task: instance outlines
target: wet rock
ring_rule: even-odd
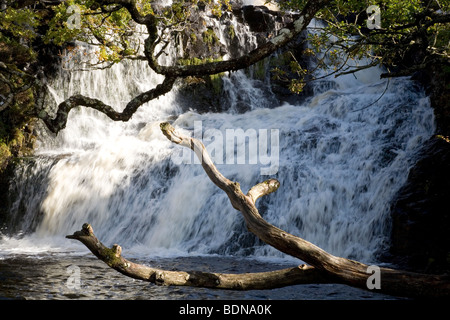
[[[268,39],[276,35],[277,30],[295,20],[295,16],[283,14],[279,12],[271,10],[264,6],[240,6],[239,3],[233,2],[231,12],[224,11],[220,17],[211,15],[207,4],[203,10],[193,10],[190,17],[190,28],[180,35],[180,42],[183,48],[179,63],[192,65],[212,61],[237,58],[253,50],[258,46],[266,43]],[[184,110],[193,109],[199,112],[222,112],[232,107],[239,112],[247,112],[251,107],[246,100],[245,92],[241,97],[239,89],[231,104],[223,90],[223,85],[222,75],[215,75],[184,79],[184,85],[179,90],[177,101]],[[298,102],[302,96],[293,94],[288,88],[289,84],[271,79],[271,68],[278,67],[290,71],[290,64],[293,54],[298,61],[303,60],[303,42],[304,38],[300,37],[298,41],[294,42],[286,48],[291,52],[285,56],[271,57],[252,66],[245,71],[250,77],[260,82],[261,92],[268,93],[267,100],[269,105],[278,106],[280,101]],[[278,97],[274,101],[273,93]]]
[[[450,136],[450,92],[449,88],[450,78],[450,62],[441,61],[432,65],[424,71],[418,73],[412,78],[415,78],[421,82],[430,98],[431,104],[435,111],[435,115],[437,127],[437,133],[446,136]]]
[[[250,26],[250,31],[255,32],[268,32],[272,31],[277,30],[277,22],[283,22],[278,19],[276,12],[270,11],[267,7],[261,6],[245,6],[241,8],[244,20]]]
[[[391,247],[390,251],[393,261],[405,268],[421,272],[438,273],[448,272],[450,268],[450,213],[448,199],[450,192],[450,143],[439,137],[432,137],[424,146],[420,155],[420,159],[410,172],[407,183],[399,192],[391,210],[392,224]]]
[[[428,68],[413,75],[412,79],[417,80],[425,89],[434,110],[436,125],[436,136],[429,140],[422,150],[417,163],[410,173],[407,183],[400,191],[397,198],[392,207],[392,243],[390,253],[394,255],[393,260],[407,268],[419,271],[434,273],[450,272],[450,212],[447,200],[450,194],[450,93],[447,87],[450,79],[450,63],[440,63],[432,65]]]

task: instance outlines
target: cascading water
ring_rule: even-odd
[[[287,258],[282,254],[258,241],[246,229],[242,218],[231,206],[225,194],[212,183],[190,153],[180,162],[181,148],[168,141],[159,130],[159,122],[170,120],[180,130],[188,130],[203,139],[207,148],[219,152],[215,156],[218,168],[225,176],[240,183],[243,191],[272,176],[282,182],[278,191],[262,199],[257,203],[264,218],[274,225],[303,238],[336,255],[368,262],[376,262],[376,253],[384,249],[389,240],[389,206],[397,191],[406,180],[408,172],[422,143],[434,132],[433,112],[423,91],[407,78],[391,79],[386,89],[386,80],[379,79],[380,69],[372,68],[350,75],[328,79],[323,87],[319,81],[315,86],[315,94],[300,105],[281,104],[269,106],[253,80],[240,71],[226,76],[223,87],[231,105],[230,109],[221,113],[197,113],[193,110],[183,111],[176,104],[176,90],[142,106],[128,123],[113,122],[98,112],[81,108],[71,112],[67,126],[57,137],[42,137],[34,161],[18,169],[15,184],[17,198],[11,210],[11,216],[21,217],[9,228],[15,232],[0,239],[1,254],[52,252],[86,252],[85,247],[63,238],[80,228],[85,221],[91,223],[98,237],[106,244],[119,243],[128,256],[208,254]],[[48,86],[55,104],[73,94],[80,93],[97,98],[119,109],[137,93],[150,89],[162,81],[161,77],[151,72],[145,63],[135,61],[113,66],[109,69],[86,72],[64,72]],[[226,147],[231,130],[241,129],[245,134],[256,133],[257,143],[266,142],[268,153],[248,154],[242,164],[225,151],[220,155],[220,146]],[[232,103],[236,96],[250,104],[246,112],[237,112]],[[236,141],[233,157],[241,144],[249,144],[251,139]],[[272,175],[261,175],[270,166]]]

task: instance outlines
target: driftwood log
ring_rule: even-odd
[[[422,274],[387,268],[377,268],[352,260],[335,256],[299,237],[288,233],[270,224],[261,217],[255,204],[258,198],[269,194],[277,190],[281,184],[276,180],[270,179],[254,186],[245,195],[241,190],[239,183],[229,180],[220,173],[213,163],[202,142],[192,137],[181,135],[168,123],[161,123],[160,127],[163,133],[170,141],[193,150],[201,161],[204,170],[212,182],[227,194],[232,206],[242,213],[248,230],[253,233],[260,239],[280,251],[297,258],[308,264],[286,269],[266,272],[235,274],[228,274],[191,271],[170,271],[153,268],[131,262],[122,257],[120,246],[116,244],[109,248],[103,245],[96,237],[91,226],[86,223],[81,230],[66,238],[79,240],[96,256],[114,269],[129,277],[163,285],[192,286],[222,289],[247,290],[256,289],[269,289],[299,284],[316,283],[339,283],[367,290],[375,290],[380,293],[409,297],[450,297],[450,277],[446,275],[434,275]],[[374,286],[369,284],[376,271],[379,282]]]

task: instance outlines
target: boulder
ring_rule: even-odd
[[[420,272],[443,273],[450,271],[450,206],[448,200],[450,193],[450,143],[443,137],[435,136],[425,144],[419,156],[419,160],[411,170],[406,184],[399,192],[392,206],[391,214],[392,220],[391,246],[390,251],[393,261],[405,268]]]

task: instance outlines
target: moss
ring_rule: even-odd
[[[8,146],[5,143],[1,142],[0,143],[0,173],[6,168],[10,159],[10,158],[12,155],[10,151]]]
[[[235,40],[234,39],[236,35],[236,31],[233,25],[231,24],[230,24],[227,29],[229,30],[227,30],[228,36],[229,36],[231,40]]]
[[[163,132],[167,132],[172,127],[170,123],[166,122],[164,122],[160,124],[160,127]]]
[[[179,65],[184,66],[197,65],[196,60],[201,60],[196,58],[192,58],[190,59],[180,59],[177,61]]]
[[[197,36],[193,31],[190,35],[190,39],[192,42],[196,42],[197,40]]]
[[[220,74],[215,74],[207,76],[191,78],[186,78],[185,84],[190,85],[205,85],[212,88],[215,94],[221,93],[223,84],[222,81],[222,77],[225,73],[218,73]],[[200,59],[198,58],[191,58],[189,59],[182,59],[178,60],[178,64],[185,66],[198,65],[215,62],[222,61],[222,58],[217,59],[211,58]]]
[[[202,34],[202,36],[203,42],[209,45],[213,45],[219,42],[220,41],[213,29],[209,28]]]
[[[180,59],[178,60],[178,64],[184,66],[196,65],[200,65],[206,63],[221,61],[222,61],[222,59],[206,58],[202,59],[196,58],[190,58],[186,59]]]
[[[278,67],[289,66],[292,60],[292,54],[287,51],[281,54],[275,55],[271,58],[270,59],[270,63],[269,63],[271,67]]]
[[[104,248],[101,254],[105,263],[107,263],[108,266],[113,267],[119,265],[121,262],[120,255],[119,258],[116,254],[116,252],[114,249]]]
[[[210,76],[210,82],[214,92],[217,94],[221,93],[223,86],[222,78],[222,74],[216,74]]]

